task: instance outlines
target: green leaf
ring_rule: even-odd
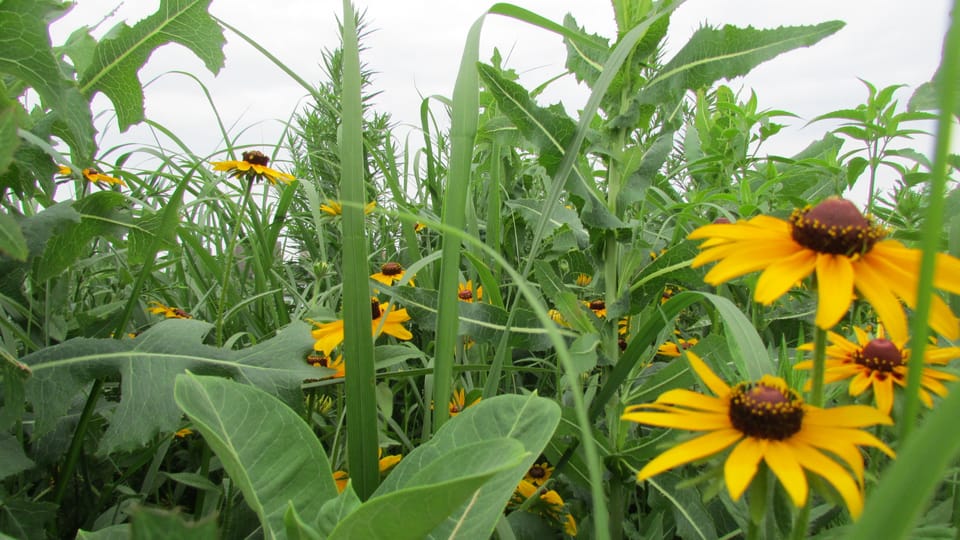
[[[28,249],[27,263],[23,263],[0,255],[0,293],[15,299],[23,299],[22,290],[26,274],[30,267],[30,261],[44,253],[50,238],[61,228],[80,221],[80,214],[72,208],[72,201],[67,201],[53,205],[32,216],[23,218],[18,222]]]
[[[651,79],[641,95],[641,103],[662,103],[677,99],[686,91],[710,86],[721,78],[729,80],[747,73],[758,65],[783,53],[796,48],[810,46],[841,29],[845,23],[838,21],[831,21],[812,26],[799,26],[762,30],[751,27],[739,28],[727,25],[722,28],[705,27],[696,31],[684,47]]]
[[[14,155],[20,143],[17,133],[18,126],[17,121],[17,114],[19,107],[17,103],[11,100],[7,100],[4,96],[0,96],[0,174],[4,173],[8,168],[13,160]]]
[[[171,220],[164,221],[163,214],[158,212],[150,212],[134,220],[135,227],[130,229],[128,239],[128,263],[132,265],[142,264],[153,247],[153,239],[160,239],[159,249],[173,249],[176,245],[176,233],[179,226],[179,221]]]
[[[490,479],[469,502],[447,517],[445,521],[431,532],[426,538],[451,538],[455,531],[458,538],[489,538],[508,500],[520,480],[547,444],[560,420],[560,407],[551,400],[535,396],[501,395],[480,402],[466,409],[442,427],[430,441],[420,446],[403,459],[380,486],[374,495],[379,496],[397,491],[418,482],[420,472],[435,462],[447,463],[446,456],[455,449],[465,447],[479,441],[503,438],[512,438],[522,443],[526,452],[522,461]]]
[[[76,540],[127,540],[131,538],[131,525],[124,522],[124,524],[114,525],[93,531],[77,530]]]
[[[207,540],[218,537],[217,519],[213,515],[199,521],[187,521],[180,512],[155,508],[137,507],[131,515],[131,527],[132,537],[138,540]]]
[[[577,214],[572,210],[558,204],[548,212],[549,217],[544,233],[547,238],[565,225],[569,227],[575,236],[580,249],[586,249],[589,243],[589,235],[584,229]],[[517,211],[531,227],[535,227],[544,213],[542,201],[530,199],[510,199],[503,201],[505,205]]]
[[[19,540],[43,540],[47,538],[45,530],[47,524],[56,518],[58,506],[54,504],[15,498],[5,498],[0,506],[0,531]]]
[[[80,79],[80,88],[84,95],[91,96],[96,92],[102,92],[112,101],[117,113],[119,127],[122,131],[144,119],[143,90],[137,74],[154,50],[169,43],[177,43],[186,47],[201,59],[209,70],[216,75],[223,66],[224,58],[222,49],[225,39],[221,28],[207,11],[211,0],[162,0],[156,12],[131,27],[123,23],[111,30],[110,37],[101,40],[96,47],[92,61]]]
[[[44,106],[52,110],[66,126],[68,134],[68,143],[84,160],[92,157],[95,148],[93,123],[89,104],[70,80],[66,79],[53,52],[47,26],[49,21],[57,18],[65,12],[65,4],[49,0],[6,0],[0,4],[0,71],[9,74],[25,82],[39,94]]]
[[[29,253],[25,238],[16,219],[8,214],[4,213],[0,215],[0,253],[3,253],[18,261],[25,261]]]
[[[32,468],[35,464],[25,455],[21,442],[15,437],[7,433],[0,433],[0,479],[4,479],[11,476]]]
[[[40,280],[46,280],[61,274],[72,265],[91,248],[91,242],[94,238],[113,234],[117,236],[125,230],[124,226],[129,219],[121,209],[126,202],[126,197],[122,194],[112,191],[100,191],[73,203],[74,208],[78,211],[81,217],[80,222],[63,227],[51,238],[38,263],[38,276]]]
[[[222,462],[224,468],[242,492],[247,503],[258,515],[266,539],[285,538],[285,516],[290,502],[302,515],[317,516],[326,501],[338,497],[328,458],[315,435],[298,414],[273,396],[255,388],[217,377],[201,376],[189,373],[176,376],[175,402],[189,417]]]
[[[273,338],[246,349],[234,351],[201,344],[213,325],[202,321],[170,319],[159,323],[134,339],[106,339],[76,338],[26,356],[22,360],[33,369],[34,376],[26,383],[27,400],[33,403],[37,418],[36,437],[49,432],[59,418],[65,415],[73,398],[98,377],[120,377],[120,400],[98,450],[104,453],[144,446],[159,433],[172,433],[179,427],[181,413],[172,399],[175,376],[186,371],[230,377],[258,387],[279,397],[288,404],[299,406],[302,402],[301,381],[324,374],[304,361],[314,342],[307,324],[300,322],[291,324]]]
[[[325,503],[317,520],[317,527],[325,537],[336,528],[337,524],[359,508],[361,506],[361,502],[350,482],[347,486],[336,498],[329,500]]]
[[[446,520],[465,503],[468,515],[471,508],[481,505],[481,496],[487,482],[496,475],[509,472],[528,458],[522,443],[511,438],[496,438],[444,449],[448,451],[425,463],[421,461],[421,467],[405,480],[403,489],[377,494],[339,523],[329,536],[330,540],[362,538],[389,538],[393,540],[420,540]],[[464,533],[464,538],[480,538],[463,529],[455,529],[457,534]],[[495,520],[486,535],[481,537],[488,537],[494,526]]]

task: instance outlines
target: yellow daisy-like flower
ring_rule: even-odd
[[[100,172],[96,168],[89,167],[82,170],[82,175],[87,181],[101,185],[105,184],[110,185],[126,186],[125,182],[119,178],[109,176]],[[58,174],[64,177],[70,177],[73,173],[70,167],[63,165],[59,165]]]
[[[420,222],[416,222],[414,226],[414,231],[415,233],[419,233],[426,229],[426,225]]]
[[[559,325],[570,328],[570,325],[565,319],[560,311],[556,309],[549,309],[548,314],[551,319],[552,320]]]
[[[460,301],[472,303],[476,300],[478,302],[482,300],[483,291],[482,286],[477,286],[475,290],[471,279],[464,283],[458,283],[458,297]]]
[[[309,364],[315,367],[322,367],[336,370],[336,373],[328,376],[325,378],[345,378],[345,366],[342,355],[338,355],[333,361],[330,361],[330,357],[324,354],[318,354],[314,353],[308,355],[306,359]]]
[[[465,390],[461,388],[454,391],[448,406],[449,414],[450,418],[456,416],[466,408],[474,405],[482,399],[478,397],[468,404],[466,402]]]
[[[260,151],[253,150],[242,152],[242,160],[231,160],[211,163],[215,171],[227,172],[230,177],[242,177],[252,182],[259,180],[267,179],[271,184],[275,184],[279,181],[288,184],[296,179],[293,175],[275,170],[267,166],[270,159]]]
[[[338,216],[342,215],[342,206],[340,202],[331,200],[327,200],[326,204],[321,204],[320,210],[331,216]],[[376,205],[376,201],[372,201],[364,206],[364,214],[368,215],[372,212]]]
[[[546,483],[550,478],[554,469],[548,462],[544,462],[535,464],[529,468],[524,478],[524,480],[536,486],[540,486]]]
[[[558,526],[562,526],[567,534],[571,536],[577,536],[577,528],[575,519],[565,510],[565,503],[561,496],[554,489],[541,492],[539,498],[528,508],[530,512],[547,518]],[[519,506],[536,494],[539,486],[523,478],[519,483],[509,503],[513,507]]]
[[[698,338],[693,338],[686,340],[678,337],[676,343],[672,341],[664,343],[658,347],[657,354],[670,357],[677,357],[681,356],[681,350],[686,350],[698,343]]]
[[[384,333],[401,340],[409,340],[414,336],[403,324],[411,319],[406,309],[397,309],[389,303],[383,304],[374,298],[371,303],[372,315],[372,334],[374,338]],[[342,343],[344,338],[344,325],[343,320],[337,320],[329,323],[314,323],[318,327],[312,331],[313,338],[317,340],[314,345],[314,350],[319,351],[329,356],[332,350]]]
[[[181,309],[167,306],[157,301],[150,301],[148,311],[153,314],[159,314],[163,315],[167,318],[189,319],[193,318],[190,314]]]
[[[899,341],[907,338],[907,323],[900,301],[915,307],[921,252],[906,247],[896,240],[885,240],[886,231],[865,216],[848,200],[833,198],[812,207],[794,211],[789,222],[767,216],[758,216],[738,223],[716,223],[698,228],[688,238],[706,240],[701,245],[702,252],[692,261],[693,268],[720,260],[706,275],[705,282],[716,285],[755,271],[763,270],[757,282],[754,297],[756,301],[768,305],[784,294],[799,281],[815,272],[817,277],[818,304],[815,322],[820,328],[829,329],[839,322],[849,308],[855,290],[871,304],[891,335]],[[936,331],[952,340],[960,338],[960,322],[941,298],[934,295],[929,323]],[[934,285],[940,289],[960,294],[960,260],[945,254],[937,254]]]
[[[577,286],[584,287],[588,286],[592,281],[592,276],[584,273],[578,273],[575,282]]]
[[[893,457],[894,453],[885,444],[862,428],[879,424],[892,424],[889,417],[872,407],[856,405],[824,409],[807,404],[779,377],[764,375],[760,381],[741,383],[730,388],[697,355],[687,351],[686,356],[695,372],[716,397],[681,389],[670,390],[659,396],[655,403],[628,407],[622,419],[647,425],[696,431],[706,433],[678,444],[647,463],[637,474],[638,481],[643,481],[669,469],[713,455],[734,446],[724,464],[725,482],[732,498],[739,499],[757,473],[760,461],[764,460],[786,490],[795,506],[802,507],[808,499],[807,470],[821,477],[833,486],[843,499],[852,516],[859,517],[863,506],[862,490],[864,465],[858,446],[872,446]]]
[[[872,389],[876,407],[885,414],[890,414],[894,399],[894,384],[906,388],[907,364],[911,350],[904,348],[905,342],[885,339],[882,326],[876,338],[871,338],[864,329],[854,328],[858,344],[853,343],[835,332],[828,332],[830,344],[826,350],[824,382],[829,383],[850,379],[849,392],[850,396],[858,396],[868,389]],[[929,391],[941,397],[947,396],[947,389],[942,381],[957,381],[958,376],[931,368],[925,365],[945,365],[950,361],[960,357],[960,347],[947,347],[939,348],[933,345],[926,345],[924,356],[924,365],[921,378],[920,398],[929,409],[933,404]],[[794,369],[812,369],[812,359],[795,364]],[[798,350],[813,351],[812,342],[798,347]]]
[[[605,318],[607,312],[605,302],[604,300],[598,300],[600,299],[587,302],[583,302],[589,309],[593,311],[597,318]]]
[[[381,265],[381,271],[370,276],[370,278],[375,280],[385,285],[390,286],[402,280],[405,274],[403,267],[399,263],[393,262],[389,262]],[[407,282],[410,286],[414,286],[414,282],[412,278]]]

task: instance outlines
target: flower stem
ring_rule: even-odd
[[[815,327],[814,338],[814,352],[812,376],[812,385],[809,400],[810,404],[817,407],[822,407],[824,400],[824,386],[826,351],[826,331],[819,327]]]
[[[54,495],[54,504],[60,504],[64,496],[71,477],[78,462],[83,445],[83,441],[87,428],[92,417],[103,388],[103,379],[97,378],[93,384],[82,412],[69,447],[66,460],[57,483]]]
[[[216,340],[217,346],[222,346],[224,341],[223,330],[230,273],[233,265],[234,253],[247,204],[250,198],[252,189],[252,181],[248,182],[240,205],[238,211],[226,252],[226,258],[223,270],[223,276],[221,282],[220,295],[217,306],[216,335]]]

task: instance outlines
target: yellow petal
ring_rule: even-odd
[[[668,412],[645,412],[639,411],[622,414],[621,419],[647,425],[669,428],[682,429],[693,431],[711,431],[721,429],[728,429],[732,428],[728,415],[702,412],[691,412],[680,410]]]
[[[684,389],[674,389],[663,393],[657,399],[657,403],[683,406],[692,409],[722,413],[727,414],[730,406],[724,401],[715,397],[708,396]]]
[[[817,259],[813,251],[805,249],[768,266],[758,279],[754,296],[755,301],[768,305],[786,293],[798,282],[812,273]]]
[[[747,437],[734,447],[724,464],[724,477],[731,499],[738,500],[749,485],[756,474],[758,465],[764,454],[764,450],[768,441]]]
[[[686,349],[685,354],[692,367],[703,383],[718,397],[724,397],[730,394],[730,387],[711,370],[707,364],[694,353]]]
[[[803,425],[851,428],[860,428],[879,424],[891,425],[892,421],[889,416],[880,412],[875,408],[863,405],[850,405],[826,409],[810,406],[804,406]]]
[[[873,307],[894,342],[904,342],[908,336],[907,323],[900,302],[892,292],[886,277],[875,270],[865,258],[854,262],[855,282],[855,287],[861,294]]]
[[[838,255],[818,254],[816,265],[818,296],[818,304],[815,324],[820,328],[828,329],[836,325],[846,313],[853,298],[854,282],[854,272],[850,259],[845,256]]]
[[[744,436],[741,432],[733,429],[715,431],[685,442],[674,447],[661,454],[652,460],[638,472],[637,479],[642,481],[674,467],[695,461],[702,458],[718,453]]]
[[[795,244],[788,244],[780,242],[760,242],[762,243],[738,246],[735,252],[721,261],[706,274],[704,280],[711,285],[717,285],[749,273],[763,269],[776,262],[792,255],[803,248]]]
[[[858,518],[862,510],[863,500],[861,491],[849,473],[841,466],[815,449],[802,444],[792,444],[792,450],[802,467],[812,471],[822,477],[834,487],[841,496],[854,519]]]
[[[878,410],[888,415],[892,408],[894,397],[892,377],[888,377],[883,381],[875,380],[873,386],[874,399]]]
[[[787,492],[796,507],[803,507],[807,501],[808,491],[808,486],[804,472],[793,452],[793,447],[782,441],[770,441],[765,451],[764,458]]]

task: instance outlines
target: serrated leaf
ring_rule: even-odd
[[[213,74],[217,74],[224,62],[223,46],[225,42],[222,29],[208,13],[210,0],[161,0],[160,5],[154,14],[140,21],[133,27],[122,24],[110,31],[111,36],[98,42],[91,65],[84,71],[80,81],[80,89],[87,97],[101,91],[111,100],[116,110],[119,128],[124,132],[130,125],[140,122],[144,116],[143,90],[137,74],[154,50],[169,43],[176,43],[186,47],[199,57]]]
[[[57,18],[64,13],[65,4],[49,0],[5,0],[0,5],[0,71],[24,81],[39,94],[45,107],[52,110],[65,125],[69,134],[68,143],[82,158],[89,159],[94,153],[94,128],[89,104],[72,82],[66,79],[53,52],[47,26],[49,21]]]
[[[576,213],[572,210],[558,204],[550,212],[544,234],[547,238],[564,225],[568,226],[573,233],[583,250],[589,242],[589,237]],[[530,199],[510,199],[503,201],[505,205],[517,211],[531,227],[535,227],[544,213],[542,201]]]
[[[3,212],[0,216],[0,252],[18,261],[25,261],[29,253],[25,238],[17,221],[13,217]]]
[[[442,448],[445,452],[428,462],[421,461],[417,471],[407,478],[402,488],[394,491],[378,492],[355,511],[344,518],[330,534],[329,539],[388,538],[395,540],[420,540],[440,525],[465,504],[468,516],[476,515],[469,510],[482,504],[481,497],[487,482],[496,475],[509,473],[528,458],[522,443],[510,438],[477,439],[461,446]],[[465,538],[486,538],[493,529],[494,522],[485,536],[474,536],[468,528],[473,520],[459,516],[457,534],[463,533]],[[515,485],[509,489],[511,494]]]
[[[169,319],[162,321],[134,339],[106,339],[76,338],[26,356],[21,360],[33,369],[34,376],[26,382],[26,393],[36,412],[36,437],[48,432],[55,426],[56,420],[66,414],[71,400],[95,379],[102,377],[120,378],[120,401],[112,415],[110,424],[101,441],[99,452],[106,453],[143,446],[159,433],[177,431],[181,414],[172,398],[175,377],[185,371],[233,378],[272,393],[292,406],[302,407],[301,381],[325,374],[303,361],[314,342],[307,324],[300,322],[291,324],[273,338],[243,350],[228,350],[202,344],[202,340],[212,327],[210,323],[194,320]]]
[[[704,27],[696,31],[684,47],[660,69],[659,73],[651,79],[641,95],[641,102],[655,104],[675,100],[688,90],[706,87],[721,79],[729,80],[747,73],[758,65],[783,53],[796,48],[810,46],[841,29],[845,23],[838,21],[831,21],[812,26],[781,27],[773,29],[740,28],[728,25],[721,28]]]
[[[443,425],[431,440],[417,448],[402,460],[375,492],[374,497],[398,491],[417,481],[419,472],[437,461],[443,462],[451,450],[464,447],[478,441],[506,438],[514,439],[523,444],[526,454],[519,463],[496,475],[484,484],[477,495],[459,509],[451,514],[425,538],[431,539],[450,538],[455,531],[458,538],[489,538],[509,498],[520,480],[549,441],[560,420],[560,407],[551,400],[535,396],[502,395],[480,401]]]
[[[21,291],[26,274],[30,267],[29,261],[43,254],[49,240],[59,228],[80,222],[80,214],[72,208],[72,201],[67,201],[53,205],[32,216],[22,218],[19,222],[20,229],[25,239],[28,250],[27,264],[0,255],[0,293],[20,300],[23,296]]]
[[[38,276],[40,280],[46,280],[58,275],[71,266],[90,246],[91,241],[96,237],[125,230],[119,222],[127,219],[118,211],[126,202],[125,195],[112,191],[100,191],[73,203],[74,208],[81,216],[79,223],[69,225],[61,229],[50,239],[38,265]]]
[[[337,492],[329,462],[322,447],[311,429],[296,412],[275,397],[261,390],[218,377],[200,376],[188,373],[177,376],[175,387],[175,403],[185,412],[220,459],[226,471],[242,492],[247,503],[259,517],[264,536],[269,540],[285,537],[285,516],[290,502],[302,515],[317,516],[326,501],[336,498]]]

